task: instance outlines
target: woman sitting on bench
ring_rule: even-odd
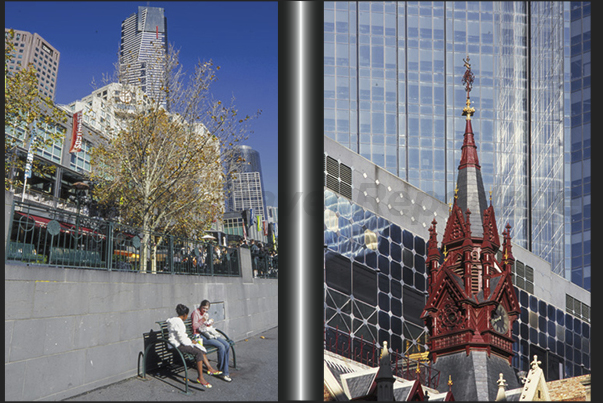
[[[204,347],[191,341],[186,332],[184,321],[188,318],[189,308],[182,304],[177,304],[176,311],[179,316],[167,319],[167,328],[169,333],[168,340],[169,342],[182,352],[192,354],[195,358],[199,375],[196,381],[207,388],[213,387],[203,378],[203,362],[206,366],[208,371],[211,375],[218,375],[222,373],[212,368],[205,353],[206,351]]]
[[[196,308],[191,315],[193,334],[199,334],[203,339],[203,344],[216,347],[218,351],[217,354],[218,369],[224,374],[220,377],[229,383],[233,380],[229,376],[229,351],[230,345],[217,331],[212,325],[213,325],[214,320],[209,318],[210,301],[204,299],[197,310]]]

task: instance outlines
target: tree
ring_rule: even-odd
[[[116,117],[121,127],[94,148],[91,155],[92,178],[94,185],[93,196],[101,203],[118,205],[120,218],[127,223],[141,227],[143,234],[141,255],[142,271],[146,271],[146,263],[149,258],[146,245],[152,245],[152,271],[155,271],[155,250],[165,240],[163,234],[181,235],[200,239],[213,222],[221,219],[224,203],[224,179],[236,170],[236,164],[232,164],[233,147],[247,136],[250,117],[238,118],[233,98],[227,108],[209,92],[211,83],[216,79],[215,73],[219,68],[211,62],[199,62],[187,82],[178,61],[178,53],[171,46],[168,51],[157,50],[157,65],[162,67],[154,71],[160,86],[159,96],[143,93],[138,86],[126,82],[124,69],[116,69],[118,80],[121,84],[118,96],[109,97]]]
[[[5,34],[5,190],[12,190],[16,186],[23,186],[18,173],[25,170],[25,160],[18,158],[19,147],[34,153],[39,150],[49,147],[63,139],[65,130],[62,125],[67,121],[66,113],[55,106],[50,97],[42,97],[38,89],[38,80],[36,76],[36,69],[30,64],[15,72],[10,71],[9,63],[15,56],[14,52],[15,48],[14,41],[15,33],[12,29]],[[34,159],[32,171],[38,174],[49,173],[54,170],[54,166],[45,165]],[[34,128],[43,130],[40,136],[34,136]]]

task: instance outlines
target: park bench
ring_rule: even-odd
[[[146,360],[149,356],[149,353],[153,347],[155,353],[158,353],[157,348],[154,348],[157,344],[162,344],[171,347],[169,350],[163,350],[163,359],[166,360],[166,355],[178,355],[184,366],[184,371],[187,375],[187,361],[193,363],[193,368],[196,368],[196,362],[192,354],[182,352],[173,346],[168,340],[169,334],[166,321],[156,321],[160,329],[156,338],[149,341],[148,345],[146,346],[144,354],[140,351],[139,356],[139,365],[141,356],[142,354],[142,377],[139,370],[138,374],[144,379],[146,376]],[[233,366],[236,370],[236,357],[234,348],[235,342],[227,336],[224,332],[219,329],[216,329],[226,340],[229,344],[232,352]],[[190,318],[184,321],[187,334],[192,341],[193,336],[192,321]],[[218,349],[213,346],[204,345],[205,349],[207,350],[206,355],[217,353]],[[185,394],[188,394],[188,375],[185,376]]]
[[[43,255],[39,255],[35,252],[34,245],[30,244],[26,244],[9,241],[8,245],[7,258],[11,260],[33,261],[37,263],[41,263],[44,262],[45,256]]]
[[[94,267],[102,266],[104,262],[101,259],[100,253],[95,251],[88,251],[57,247],[51,247],[49,263],[52,264],[62,264],[77,265],[82,264],[88,266],[96,266]]]

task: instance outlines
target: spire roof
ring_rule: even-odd
[[[464,83],[467,94],[467,100],[462,115],[466,117],[466,124],[464,138],[457,182],[457,203],[466,219],[468,209],[474,215],[471,220],[472,222],[470,230],[473,237],[482,237],[483,233],[483,219],[484,211],[488,206],[484,188],[474,135],[471,122],[471,116],[475,113],[475,108],[471,107],[470,93],[474,79],[474,75],[471,70],[470,60],[468,56],[464,61],[466,69],[462,82]]]

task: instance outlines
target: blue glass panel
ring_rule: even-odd
[[[556,325],[554,321],[550,320],[548,322],[548,334],[551,336],[555,336],[556,334]]]
[[[391,248],[391,256],[392,260],[399,262],[403,261],[402,260],[402,248],[399,244],[393,243],[392,242],[390,246]]]
[[[393,242],[400,244],[402,241],[402,231],[400,227],[398,225],[392,224],[390,227],[390,236]]]
[[[414,239],[415,243],[415,251],[416,253],[421,255],[425,255],[425,242],[422,237],[417,236],[416,235]]]
[[[564,343],[561,341],[557,341],[556,344],[556,351],[558,355],[563,357],[565,352]]]
[[[534,312],[538,312],[538,299],[535,297],[531,295],[530,296],[530,302],[529,307],[530,305],[530,310]]]
[[[390,343],[390,333],[382,328],[379,331],[379,343],[382,345],[384,341],[387,341],[389,345]],[[388,325],[388,331],[389,329],[389,323]],[[388,319],[389,321],[389,316]]]
[[[562,326],[564,326],[564,322],[565,316],[564,312],[558,309],[557,310],[557,316],[556,314],[557,319],[557,323]]]
[[[397,299],[401,299],[402,297],[402,286],[400,282],[392,280],[391,283],[391,288],[392,300]]]
[[[402,337],[397,334],[392,334],[391,337],[391,341],[390,345],[393,351],[402,352]],[[393,325],[392,328],[393,330]]]
[[[573,344],[573,333],[571,330],[567,329],[566,328],[565,335],[565,344],[569,346],[572,346]]]
[[[389,237],[389,225],[390,225],[389,221],[379,216],[378,221],[378,226],[380,234],[385,237]]]
[[[520,326],[520,331],[519,333],[522,339],[527,340],[529,337],[529,327],[527,324],[523,323]],[[517,323],[517,322],[518,321],[514,322]]]
[[[379,255],[378,260],[378,265],[380,272],[386,275],[389,274],[389,260],[386,256],[382,255]]]
[[[582,356],[584,366],[588,369],[590,369],[590,359],[589,354],[584,353]]]
[[[402,333],[402,321],[400,318],[392,316],[391,321],[391,329],[393,333],[397,335],[401,335]],[[399,349],[401,347],[400,345]]]
[[[409,268],[405,266],[403,268],[403,282],[408,285],[413,285],[414,276],[412,270]]]
[[[413,237],[412,233],[411,233],[406,230],[404,230],[403,233],[403,243],[404,247],[412,250],[414,245],[413,244]]]
[[[582,353],[578,349],[574,349],[574,361],[576,365],[580,365],[582,362],[581,363],[582,357]]]
[[[547,338],[546,333],[540,332],[539,333],[539,343],[540,347],[541,347],[546,349],[547,345]]]
[[[585,322],[584,321],[582,328],[583,329],[582,332],[583,337],[590,339],[590,326]]]
[[[426,289],[426,283],[424,275],[420,273],[416,272],[414,277],[415,283],[415,287],[420,291],[425,291]]]
[[[546,318],[547,312],[547,304],[543,301],[539,301],[539,309],[538,311],[540,316]]]
[[[364,219],[364,209],[363,209],[359,206],[353,203],[352,208],[352,219],[355,223],[359,223],[361,226]]]
[[[582,326],[582,321],[577,318],[574,318],[574,332],[579,335],[581,334]]]
[[[413,258],[413,254],[411,250],[405,248],[403,252],[403,262],[405,266],[409,267],[413,267],[414,265]]]
[[[512,335],[517,335],[519,334],[519,328],[520,326],[518,321],[514,321],[513,323],[512,330]],[[513,337],[516,338],[515,336]]]
[[[548,319],[554,321],[555,321],[555,316],[556,310],[554,306],[552,305],[548,305]]]
[[[390,308],[390,300],[389,295],[381,292],[379,292],[378,297],[380,310],[383,311],[389,312]],[[384,326],[380,325],[381,326],[383,327]]]
[[[416,256],[415,254],[415,265],[414,267],[417,272],[421,273],[425,273],[425,260],[423,256],[417,254]]]
[[[521,322],[525,324],[529,323],[529,314],[528,309],[522,306],[521,307],[520,318]]]
[[[379,321],[379,325],[381,329],[389,330],[390,328],[390,317],[388,313],[388,312],[381,310],[379,313],[378,317]],[[380,300],[381,298],[381,293],[380,295]],[[387,298],[388,300],[389,302],[389,298]]]
[[[573,320],[574,318],[569,314],[565,314],[566,318],[566,328],[570,330],[573,330],[573,326],[574,320]]]
[[[391,302],[391,309],[392,315],[396,316],[397,317],[402,317],[402,305],[401,300],[396,299],[392,299]]]
[[[549,335],[548,340],[548,348],[550,348],[551,352],[554,353],[555,353],[556,343],[554,337],[550,337]]]
[[[547,330],[547,321],[545,317],[540,316],[539,318],[539,322],[538,327],[539,325],[539,330],[542,332],[546,332]]]
[[[377,267],[377,255],[375,252],[371,251],[367,253],[366,252],[365,260],[365,264],[370,267],[373,268]]]
[[[354,260],[360,263],[365,263],[365,259],[366,249],[362,250],[354,256]]]
[[[350,218],[351,220],[351,211],[352,211],[350,202],[343,198],[339,198],[339,204],[338,209],[340,216],[344,217],[349,220]]]
[[[379,243],[378,244],[378,249],[381,255],[388,256],[389,256],[390,252],[389,247],[389,242],[387,238],[380,236],[378,238]]]
[[[394,261],[393,260],[390,264],[391,274],[392,278],[392,282],[394,280],[402,281],[402,266],[398,263]]]
[[[324,239],[329,248],[335,243],[336,239],[336,235],[335,233],[331,231],[325,230],[324,233]]]
[[[384,293],[389,293],[390,291],[390,281],[388,276],[383,274],[379,273],[378,278],[378,285],[379,291],[380,291]]]
[[[538,342],[538,331],[534,328],[530,328],[530,343],[535,344],[539,343]]]
[[[345,237],[347,238],[351,238],[352,236],[352,231],[350,221],[340,216],[339,219],[339,226],[340,234]]]
[[[520,290],[519,295],[520,301],[520,305],[527,308],[529,305],[529,300],[527,292]]]

